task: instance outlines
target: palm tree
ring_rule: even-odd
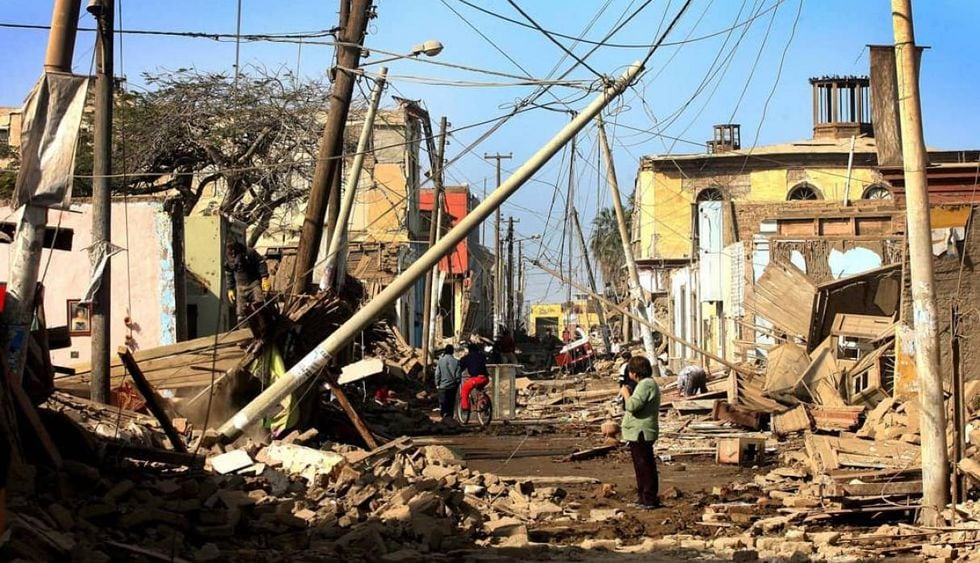
[[[625,261],[617,220],[614,208],[608,207],[599,210],[592,222],[592,231],[589,244],[593,259],[598,262],[604,282],[611,283],[619,294],[626,284],[622,267]],[[627,221],[631,215],[630,211],[626,210]]]

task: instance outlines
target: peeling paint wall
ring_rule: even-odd
[[[112,280],[111,284],[110,351],[124,345],[127,332],[126,317],[130,317],[134,342],[138,348],[148,348],[175,342],[176,334],[173,265],[170,216],[164,211],[162,201],[131,199],[127,205],[117,201],[112,204],[112,243],[127,249],[111,259]],[[91,267],[86,249],[91,243],[92,210],[90,202],[72,204],[70,212],[49,211],[48,222],[49,227],[71,228],[74,232],[72,251],[42,251],[41,274],[45,287],[44,307],[49,328],[68,324],[67,300],[80,298],[88,285]],[[88,336],[73,336],[71,348],[52,351],[52,363],[64,366],[89,363],[92,339]],[[0,276],[10,280],[10,252],[0,252]],[[0,211],[4,216],[16,216],[14,211],[5,206]]]
[[[164,213],[154,215],[156,237],[154,241],[157,248],[159,271],[157,284],[159,299],[159,315],[160,337],[158,345],[172,344],[176,342],[176,313],[175,274],[172,243],[173,239],[172,222],[171,218]]]

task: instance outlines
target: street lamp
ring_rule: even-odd
[[[396,55],[386,58],[373,61],[364,62],[359,66],[363,67],[392,61],[407,58],[413,58],[422,55],[429,57],[434,57],[441,53],[444,47],[440,41],[431,39],[413,46],[411,52],[401,55]],[[365,57],[370,53],[366,48],[364,52]]]

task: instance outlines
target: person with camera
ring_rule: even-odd
[[[659,487],[659,480],[654,451],[654,446],[659,434],[659,413],[661,394],[659,386],[653,376],[653,369],[648,359],[642,356],[634,356],[628,362],[628,378],[636,385],[632,389],[626,384],[621,386],[620,395],[623,399],[625,412],[621,426],[623,439],[628,443],[633,463],[637,483],[638,499],[635,508],[650,509],[661,506],[658,493]]]

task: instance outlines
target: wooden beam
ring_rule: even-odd
[[[0,354],[0,368],[4,373],[10,390],[19,408],[32,427],[55,468],[59,470],[63,468],[63,458],[39,416],[33,404],[15,376],[8,368],[6,354]]]
[[[344,393],[338,384],[334,375],[328,372],[326,376],[331,391],[337,399],[338,402],[349,418],[369,448],[374,449],[378,448],[378,444],[374,436],[367,426],[353,407]]]
[[[182,453],[187,453],[187,449],[166,412],[163,403],[163,399],[159,397],[144,375],[128,348],[119,346],[118,354],[124,366],[131,376],[135,385],[146,401],[148,408],[155,417],[159,421],[164,432],[167,436],[175,450]]]

